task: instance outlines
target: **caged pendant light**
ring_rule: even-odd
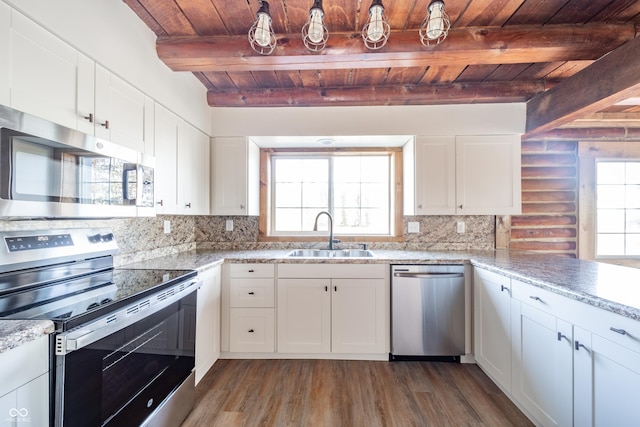
[[[386,43],[389,37],[390,31],[390,26],[384,14],[384,7],[381,0],[373,0],[373,1],[369,9],[369,18],[362,31],[362,37],[367,48],[374,50],[382,48]]]
[[[256,52],[263,55],[268,55],[272,53],[276,45],[276,39],[275,34],[271,25],[272,20],[269,11],[269,4],[265,1],[260,1],[261,6],[256,15],[256,20],[248,32],[248,36],[251,47]]]
[[[450,19],[444,8],[444,2],[440,0],[433,0],[428,7],[427,14],[421,26],[419,31],[421,43],[425,46],[432,46],[441,43],[447,36],[450,26]]]
[[[309,11],[309,17],[308,19],[302,28],[302,37],[304,45],[311,51],[320,51],[325,48],[327,42],[329,37],[329,32],[324,22],[324,11],[322,7],[322,0],[314,0],[314,4]]]

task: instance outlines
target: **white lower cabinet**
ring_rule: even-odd
[[[475,358],[478,365],[504,390],[509,392],[511,388],[512,357],[511,350],[511,282],[509,278],[490,271],[474,268],[474,320]]]
[[[572,385],[573,369],[572,339],[573,331],[571,324],[550,314],[516,300],[513,306],[512,346],[513,350],[512,391],[513,397],[544,426],[572,426],[572,413],[573,389]]]
[[[274,308],[230,308],[230,352],[275,352],[275,345]]]
[[[280,266],[278,273],[277,290],[277,352],[282,353],[328,353],[351,354],[379,354],[388,353],[388,280],[388,265],[329,265],[290,264]]]
[[[221,267],[218,266],[201,273],[202,286],[198,289],[196,315],[196,329],[195,368],[196,376],[195,380],[197,384],[219,358],[220,354],[220,328],[221,296]]]
[[[49,336],[42,337],[0,354],[0,364],[2,368],[0,372],[0,426],[17,426],[21,425],[40,426],[49,426]]]
[[[616,314],[505,276],[474,267],[475,357],[478,364],[538,426],[572,426],[580,427],[637,426],[640,422],[640,407],[637,396],[640,383],[640,322]],[[504,322],[506,308],[497,295],[506,283],[510,284],[512,297],[510,307],[511,320],[507,326]],[[504,369],[506,365],[505,350],[511,353],[509,360],[511,371],[508,382]],[[501,349],[492,349],[493,344]]]

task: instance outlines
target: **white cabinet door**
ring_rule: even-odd
[[[0,2],[0,57],[5,58],[3,61],[0,61],[0,105],[10,106],[10,78],[11,68],[9,59],[11,55],[11,8],[3,2]]]
[[[24,385],[16,390],[16,407],[24,413],[24,409],[28,410],[28,415],[24,418],[28,418],[28,423],[24,421],[16,425],[49,426],[49,374],[46,373]],[[20,413],[17,420],[20,421]]]
[[[230,308],[230,352],[264,352],[273,353],[275,350],[275,341],[274,308]]]
[[[211,176],[211,215],[259,215],[259,149],[253,142],[244,137],[226,137],[224,138],[216,138],[212,141],[211,158],[212,171]]]
[[[195,355],[196,385],[218,359],[220,354],[220,323],[221,301],[221,267],[218,266],[206,271],[202,274],[203,285],[198,289],[196,316],[196,340]]]
[[[513,354],[512,395],[544,426],[572,426],[573,384],[572,324],[524,303],[516,303],[512,305],[514,311],[512,330]],[[513,285],[518,286],[516,281]]]
[[[178,206],[177,169],[177,143],[179,118],[174,114],[157,103],[155,107],[155,149],[156,165],[154,173],[155,177],[155,184],[156,212],[159,214],[176,214],[180,213]]]
[[[511,372],[512,368],[511,357],[511,312],[510,279],[495,273],[474,267],[474,322],[475,358],[479,366],[497,383],[508,393],[511,389]]]
[[[451,215],[456,213],[456,190],[455,137],[449,136],[436,137],[418,136],[415,142],[415,180],[416,190],[415,211],[416,215]]]
[[[179,124],[177,153],[178,159],[177,173],[178,203],[183,214],[190,215],[205,215],[209,213],[209,145],[209,137],[190,124],[181,120]]]
[[[11,107],[52,121],[67,127],[76,129],[79,118],[77,107],[77,85],[80,65],[87,65],[83,62],[79,63],[79,52],[17,11],[13,10],[12,15],[10,47],[10,56],[2,59],[10,64],[10,89]]]
[[[493,135],[491,136],[456,136],[456,203],[458,210],[457,214],[472,215],[521,214],[521,176],[520,135]]]
[[[332,343],[331,352],[336,353],[385,353],[385,305],[388,301],[385,297],[385,279],[332,279],[332,304],[331,308],[332,322]]]
[[[637,426],[640,419],[640,407],[638,403],[637,392],[640,388],[640,354],[625,347],[575,326],[574,335],[574,388],[575,392],[574,401],[574,426],[595,426],[599,427],[612,426],[630,427]]]
[[[331,295],[330,291],[331,279],[279,279],[277,295],[277,351],[281,353],[329,353],[331,349]]]
[[[99,65],[95,65],[95,135],[99,137],[141,152],[145,151],[145,126],[147,116],[153,114],[153,103],[151,99],[135,88]]]

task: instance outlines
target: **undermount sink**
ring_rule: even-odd
[[[311,249],[297,249],[292,251],[288,255],[288,257],[320,258],[370,258],[375,256],[370,250],[358,249],[331,250]]]

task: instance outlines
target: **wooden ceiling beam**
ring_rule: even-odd
[[[574,75],[556,85],[551,89],[532,98],[527,104],[527,116],[526,133],[531,136],[561,126],[586,115],[595,113],[609,106],[634,96],[640,96],[640,37],[626,43]]]
[[[216,92],[210,90],[207,94],[208,104],[213,107],[279,107],[302,106],[354,106],[363,105],[363,100],[366,100],[366,105],[425,105],[467,103],[524,102],[535,94],[544,91],[544,84],[540,82],[484,82],[480,83],[457,83],[419,86],[405,85],[374,87],[309,88],[273,89]]]
[[[640,141],[640,128],[604,127],[599,127],[595,128],[567,128],[555,129],[534,134],[524,134],[521,141],[550,141],[554,140],[561,141],[567,140],[574,141],[601,141],[605,142],[614,141],[632,141],[636,142]]]
[[[579,118],[574,121],[560,127],[562,128],[579,128],[602,127],[633,128],[640,128],[640,112],[598,112],[593,114],[588,115]]]
[[[386,46],[378,51],[368,50],[363,44],[359,33],[332,34],[325,49],[317,53],[309,52],[298,37],[292,38],[286,35],[278,35],[278,44],[274,52],[267,56],[257,54],[251,50],[246,36],[214,37],[159,37],[156,46],[159,58],[174,71],[216,72],[369,68],[442,66],[461,66],[485,64],[507,64],[583,60],[594,60],[635,37],[635,27],[631,24],[587,24],[583,25],[565,25],[488,27],[470,27],[450,30],[448,37],[442,44],[426,48],[420,42],[417,32],[393,32]]]

